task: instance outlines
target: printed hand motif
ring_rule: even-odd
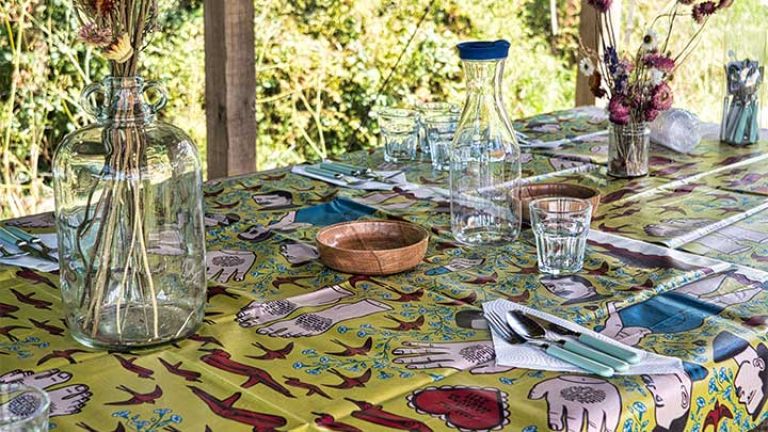
[[[48,395],[50,399],[50,417],[61,416],[79,413],[88,401],[92,395],[87,385],[79,385],[75,384],[48,391]],[[0,384],[6,384],[21,383],[45,389],[67,382],[72,378],[72,374],[55,369],[49,370],[37,373],[29,370],[25,371],[19,370],[10,371],[0,376]]]
[[[285,321],[279,321],[258,330],[258,333],[276,337],[294,337],[313,336],[324,333],[335,325],[342,321],[358,318],[392,309],[391,307],[383,303],[373,300],[364,300],[356,303],[348,304],[341,304],[319,312],[302,314],[293,319]]]
[[[226,283],[234,277],[234,281],[243,281],[254,262],[256,257],[255,253],[248,251],[217,250],[209,252],[206,257],[207,265],[206,273],[208,278],[219,283]]]
[[[452,343],[432,343],[410,342],[403,343],[405,347],[395,349],[392,353],[398,356],[393,363],[403,364],[410,369],[452,368],[459,370],[469,370],[474,374],[483,374],[503,372],[512,369],[511,367],[496,365],[492,340]]]
[[[621,414],[621,399],[618,391],[615,386],[604,380],[590,377],[566,375],[556,378],[549,379],[536,384],[530,391],[528,398],[533,400],[546,399],[548,410],[548,420],[549,428],[556,431],[583,431],[586,423],[587,432],[616,431]]]
[[[341,299],[352,295],[352,292],[335,285],[334,286],[322,288],[313,292],[284,299],[269,301],[262,303],[253,301],[241,309],[236,316],[236,321],[243,327],[251,327],[270,322],[283,318],[287,316],[298,308],[310,306],[317,306],[335,303]]]

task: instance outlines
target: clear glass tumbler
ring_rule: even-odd
[[[381,139],[383,140],[385,153],[385,161],[393,163],[398,163],[415,160],[418,142],[418,120],[417,113],[413,110],[397,108],[380,108],[375,112],[381,132]]]
[[[437,114],[425,117],[422,121],[426,129],[426,138],[429,145],[433,170],[440,171],[450,171],[450,150],[452,141],[458,124],[459,114]]]
[[[582,270],[586,244],[591,218],[592,206],[588,201],[576,198],[554,197],[537,199],[529,203],[531,223],[536,241],[538,264],[540,272],[557,275],[562,274],[575,273]]]
[[[419,149],[421,153],[421,159],[428,162],[432,157],[431,145],[429,139],[426,121],[428,117],[439,115],[458,115],[462,112],[458,105],[445,102],[426,102],[415,105],[419,116],[419,133],[418,137],[419,143]]]
[[[7,432],[48,432],[48,425],[50,401],[46,392],[37,388],[18,383],[19,384],[0,384],[0,431]]]

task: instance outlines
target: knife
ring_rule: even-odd
[[[571,330],[553,322],[526,313],[522,313],[526,316],[540,323],[551,331],[562,336],[573,336],[580,342],[588,346],[617,358],[631,364],[638,364],[641,359],[641,355],[629,349],[609,343],[588,334]]]
[[[15,235],[2,226],[0,224],[0,240],[14,245],[24,252],[41,259],[58,263],[58,259],[47,254],[41,249],[35,247],[27,241]]]

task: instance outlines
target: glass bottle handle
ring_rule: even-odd
[[[166,89],[164,85],[157,81],[149,81],[145,84],[143,92],[145,95],[145,97],[151,93],[155,93],[156,94],[154,102],[147,97],[148,104],[150,111],[154,114],[158,112],[164,108],[167,104],[168,100],[168,94]]]
[[[97,119],[104,113],[104,104],[106,104],[108,99],[108,94],[104,85],[99,82],[94,82],[85,87],[82,92],[80,98],[80,105],[85,112]],[[99,105],[98,100],[98,96],[101,96],[103,103]]]

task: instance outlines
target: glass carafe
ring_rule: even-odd
[[[458,45],[459,54],[463,62],[466,82],[467,96],[451,147],[450,191],[451,195],[451,229],[457,241],[470,245],[498,244],[515,240],[520,232],[521,214],[520,202],[517,192],[521,180],[520,159],[520,149],[503,103],[501,85],[505,61],[509,47],[509,42],[501,40],[493,42],[467,42]]]
[[[165,94],[161,87],[138,78],[113,77],[87,87],[83,94],[83,107],[97,119],[97,123],[74,132],[67,136],[56,150],[53,167],[62,298],[68,327],[74,337],[88,346],[120,350],[163,343],[192,334],[202,321],[206,296],[205,263],[205,236],[203,222],[201,166],[196,148],[187,134],[174,126],[155,120],[155,113],[165,105]],[[145,93],[155,93],[154,104],[146,100]]]

